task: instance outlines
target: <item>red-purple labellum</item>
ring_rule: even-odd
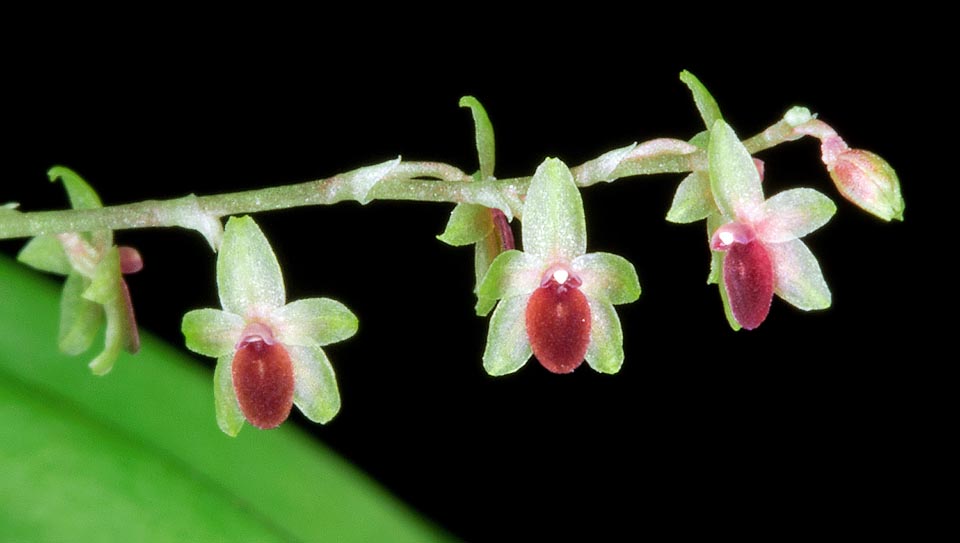
[[[529,299],[525,314],[527,334],[534,354],[541,364],[548,370],[555,373],[569,373],[575,370],[583,361],[590,340],[591,316],[587,299],[580,290],[568,282],[562,285],[552,279],[544,285],[536,289]]]
[[[764,245],[757,240],[746,244],[735,243],[731,246],[724,259],[724,283],[732,313],[737,322],[745,329],[752,330],[761,324],[768,315],[774,291],[774,275],[772,263]]]
[[[256,427],[266,429],[277,427],[287,418],[292,408],[294,387],[293,367],[289,355],[281,343],[269,344],[259,339],[242,343],[234,357],[232,367],[233,386],[242,412],[247,420]]]

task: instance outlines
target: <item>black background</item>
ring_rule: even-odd
[[[598,375],[585,365],[570,376],[550,375],[533,360],[511,377],[490,378],[480,366],[488,321],[473,315],[472,249],[448,247],[437,241],[452,205],[379,202],[266,213],[256,216],[283,264],[289,299],[326,295],[346,303],[361,319],[357,337],[327,349],[337,371],[344,409],[328,426],[295,422],[352,461],[413,507],[463,539],[472,541],[645,533],[824,533],[909,530],[937,508],[920,507],[929,480],[931,417],[941,409],[929,367],[943,361],[927,341],[937,317],[923,306],[941,296],[935,274],[941,260],[928,246],[943,236],[933,229],[932,187],[954,182],[920,173],[931,161],[924,125],[936,85],[915,56],[874,41],[803,40],[783,34],[712,39],[682,55],[665,38],[645,39],[629,29],[583,36],[561,25],[516,44],[523,27],[488,32],[427,28],[371,42],[361,28],[346,38],[327,33],[338,25],[328,22],[304,39],[274,39],[275,29],[206,26],[145,33],[133,28],[91,47],[82,33],[55,32],[45,40],[54,53],[37,56],[6,49],[0,201],[19,201],[25,211],[64,206],[62,187],[46,183],[45,171],[54,164],[70,165],[92,183],[107,204],[259,187],[320,178],[395,157],[447,162],[472,172],[476,167],[471,117],[456,101],[468,93],[483,101],[496,128],[498,177],[529,175],[547,155],[574,165],[631,142],[666,136],[687,139],[701,129],[699,116],[677,73],[689,68],[713,91],[727,119],[743,137],[774,123],[791,105],[807,105],[849,142],[885,156],[901,175],[907,222],[886,225],[839,198],[819,160],[818,144],[809,139],[764,152],[767,196],[794,186],[813,186],[838,202],[834,220],[806,238],[833,292],[833,308],[807,314],[775,299],[769,319],[757,331],[733,333],[725,321],[716,287],[705,285],[709,259],[703,224],[673,225],[663,220],[680,175],[633,178],[584,190],[590,250],[616,252],[635,263],[644,290],[639,302],[620,308],[627,358],[618,376]],[[118,232],[118,242],[139,247],[147,267],[129,280],[142,327],[180,345],[179,320],[187,309],[217,306],[213,255],[200,235],[178,229]],[[3,251],[13,255],[22,242],[3,241]]]

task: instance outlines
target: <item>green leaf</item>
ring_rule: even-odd
[[[586,252],[586,231],[583,205],[579,191],[567,166],[560,159],[550,158],[542,163],[535,172],[528,191],[523,213],[522,239],[524,251],[542,258],[546,261],[566,260],[570,261]]]
[[[189,311],[182,319],[181,330],[184,335],[187,348],[201,355],[217,358],[233,353],[245,327],[244,319],[238,315],[220,310],[207,308]]]
[[[0,539],[12,541],[134,541],[148,543],[184,541],[314,541],[321,538],[342,542],[416,542],[446,540],[447,536],[427,523],[364,474],[291,423],[271,431],[246,431],[233,440],[218,430],[211,403],[212,370],[146,334],[136,364],[120,364],[108,379],[92,379],[86,368],[56,350],[59,287],[48,279],[0,255],[0,321],[6,333],[0,335],[0,478]]]
[[[708,154],[711,190],[718,207],[725,216],[740,219],[748,219],[759,213],[764,200],[759,173],[751,156],[732,129],[723,120],[716,122],[711,132]]]
[[[641,290],[637,273],[632,263],[618,255],[600,252],[583,255],[575,259],[571,265],[572,271],[582,279],[581,291],[589,297],[605,302],[615,304],[631,303],[639,298]]]
[[[624,353],[622,345],[623,337],[620,320],[612,304],[603,301],[588,298],[591,315],[591,323],[590,340],[585,357],[588,364],[595,370],[602,373],[613,374],[617,373],[620,369],[624,360]]]
[[[482,298],[495,299],[508,298],[533,292],[540,284],[544,263],[535,256],[516,250],[510,250],[500,254],[490,266],[478,290],[478,296]]]
[[[816,310],[829,308],[832,300],[831,293],[824,279],[817,259],[802,241],[797,239],[782,243],[765,244],[774,266],[775,280],[775,293],[789,303],[802,310]]]
[[[691,173],[679,184],[666,218],[670,222],[684,224],[702,220],[717,210],[710,187],[709,175],[704,172],[696,171]]]
[[[494,227],[491,210],[483,206],[475,204],[457,204],[451,213],[450,218],[443,233],[437,236],[439,240],[452,246],[463,246],[478,242],[491,233]]]
[[[485,110],[478,100],[471,96],[463,96],[459,102],[459,107],[470,107],[475,126],[476,143],[482,180],[490,179],[493,175],[495,166],[495,141],[493,128]]]
[[[257,308],[270,310],[282,307],[286,301],[282,274],[274,252],[260,229],[251,217],[230,217],[227,223],[221,248],[217,261],[217,279],[222,307],[229,312],[244,316],[250,311]]]
[[[494,376],[499,376],[515,372],[526,363],[533,354],[527,335],[525,321],[525,312],[529,296],[518,296],[500,301],[492,315],[489,327],[486,347],[483,356],[483,365],[488,374]]]
[[[722,119],[718,104],[703,84],[689,71],[683,70],[680,75],[680,80],[687,85],[693,95],[696,106],[704,122],[705,126],[709,129],[714,126],[715,122]]]
[[[63,288],[60,303],[60,326],[58,338],[58,345],[61,352],[71,355],[77,355],[88,350],[104,322],[104,312],[102,306],[83,298],[82,294],[88,288],[88,280],[75,272],[68,275]]]
[[[779,243],[802,237],[826,224],[834,214],[836,210],[835,204],[827,197],[814,189],[804,188],[797,188],[780,192],[766,201],[764,208],[765,218],[757,225],[758,235],[765,243]]]
[[[327,298],[312,298],[294,301],[273,312],[271,318],[277,327],[277,339],[285,345],[310,346],[321,346],[341,341],[353,336],[358,331],[358,319],[343,303]]]
[[[17,257],[18,261],[37,269],[66,276],[72,271],[72,267],[61,243],[54,235],[41,235],[30,240],[19,253]]]
[[[232,379],[232,363],[235,353],[232,352],[218,358],[214,374],[214,402],[217,424],[222,431],[229,436],[236,437],[246,422],[239,405]]]
[[[304,415],[312,421],[324,424],[330,421],[338,412],[341,405],[339,392],[333,368],[323,350],[319,347],[310,347],[290,346],[288,349],[294,369],[295,386],[294,395],[294,402]]]

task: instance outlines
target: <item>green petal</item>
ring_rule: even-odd
[[[689,71],[683,70],[680,75],[680,80],[687,85],[693,95],[696,106],[707,128],[710,129],[716,121],[722,119],[718,104],[702,83]]]
[[[815,310],[828,308],[831,304],[831,293],[824,279],[817,259],[801,240],[793,240],[783,243],[765,244],[774,267],[775,279],[775,293],[789,303],[802,310]]]
[[[304,415],[312,421],[324,424],[331,420],[338,412],[341,404],[340,397],[334,371],[323,350],[318,347],[287,346],[294,369],[295,388],[294,393],[294,402]]]
[[[102,375],[108,373],[124,347],[135,353],[139,343],[135,324],[129,317],[123,290],[118,247],[113,246],[106,253],[95,269],[90,285],[83,293],[83,298],[102,305],[106,316],[105,348],[89,365],[95,375]]]
[[[814,189],[804,188],[797,188],[781,192],[767,200],[764,206],[765,217],[757,226],[758,236],[766,243],[779,243],[802,237],[826,224],[834,214],[836,210],[835,204],[827,197]]]
[[[449,220],[443,233],[437,236],[439,240],[452,246],[463,246],[478,242],[488,235],[493,229],[494,225],[490,208],[475,204],[459,204],[454,207]]]
[[[478,100],[471,96],[465,96],[460,99],[459,104],[460,107],[470,107],[475,126],[476,144],[478,153],[480,170],[482,179],[487,179],[493,176],[495,164],[495,142],[493,128],[485,110]]]
[[[281,271],[275,255],[263,233],[250,216],[243,217],[231,217],[227,223],[221,248],[217,262],[217,278],[221,303],[225,310],[245,317],[250,311],[275,309],[283,306],[285,302],[285,292]]]
[[[546,160],[539,166],[532,179],[523,212],[523,247],[526,252],[549,261],[564,260],[568,262],[585,253],[586,245],[586,230],[583,206],[579,191],[567,166],[558,159],[552,158]]]
[[[321,346],[344,340],[354,335],[358,328],[358,319],[343,303],[327,298],[309,298],[295,301],[273,312],[270,320],[276,327],[277,340],[286,345],[309,346]]]
[[[572,271],[582,279],[581,291],[588,297],[612,304],[620,304],[634,302],[640,297],[641,289],[635,268],[629,261],[618,255],[608,253],[598,252],[580,256],[571,263]]]
[[[491,318],[485,351],[483,355],[483,366],[489,375],[498,376],[515,372],[526,363],[532,355],[532,350],[526,333],[525,312],[529,296],[518,296],[503,300],[496,307]]]
[[[585,357],[589,365],[595,370],[602,373],[613,374],[617,373],[621,368],[624,358],[622,329],[619,318],[612,304],[599,300],[588,298],[591,315],[591,323],[590,340]]]
[[[517,250],[509,250],[499,255],[490,266],[479,288],[478,295],[482,298],[495,299],[508,298],[533,292],[540,284],[543,267],[543,262],[536,257]]]
[[[89,285],[89,281],[77,272],[69,273],[65,282],[60,302],[60,323],[58,345],[61,352],[72,355],[77,355],[86,351],[90,347],[104,320],[104,312],[102,306],[82,297],[83,293]]]
[[[475,308],[477,315],[484,316],[488,314],[496,305],[497,299],[484,297],[479,295],[480,286],[491,264],[502,251],[501,241],[499,235],[493,230],[489,235],[475,244],[474,264],[475,270],[475,288],[478,298]]]
[[[218,425],[223,432],[235,438],[244,425],[245,419],[238,402],[232,380],[232,364],[234,352],[218,358],[214,374],[214,396],[216,417]]]
[[[711,189],[716,203],[725,216],[741,219],[752,219],[754,215],[759,212],[764,200],[759,173],[751,156],[732,129],[723,120],[716,122],[711,132],[708,154]]]
[[[679,184],[674,196],[672,204],[665,219],[670,222],[683,224],[698,221],[706,218],[717,209],[710,187],[709,175],[705,172],[695,171],[690,174]]]
[[[67,275],[71,272],[72,267],[60,241],[54,235],[42,235],[34,238],[28,242],[18,254],[17,260],[29,266],[47,272]]]
[[[245,324],[244,319],[238,315],[215,309],[201,309],[190,311],[183,316],[181,330],[184,335],[187,348],[201,355],[217,358],[232,353],[241,337]]]

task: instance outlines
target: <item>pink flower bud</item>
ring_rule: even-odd
[[[829,169],[832,178],[840,193],[847,199],[861,208],[886,221],[893,219],[903,220],[904,202],[901,193],[898,178],[893,168],[881,157],[868,151],[857,149],[852,149],[841,152]]]

